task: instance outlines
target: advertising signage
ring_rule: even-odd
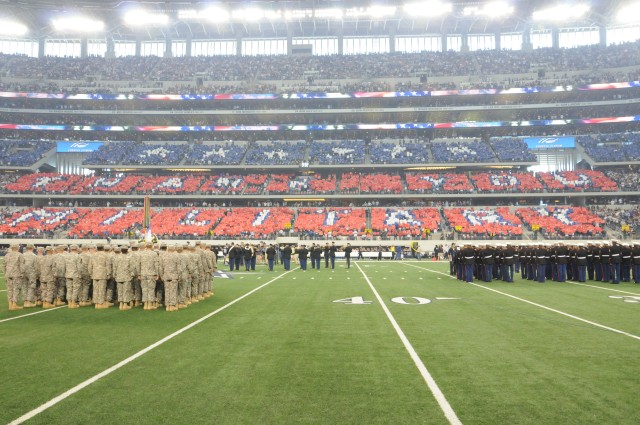
[[[550,136],[546,137],[530,137],[524,139],[529,149],[554,149],[575,148],[575,137],[569,136]]]
[[[65,142],[59,141],[57,144],[57,153],[84,153],[95,152],[105,143],[101,142],[96,142],[92,141],[88,142],[84,141],[69,142]]]

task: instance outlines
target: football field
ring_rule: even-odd
[[[342,262],[330,269],[269,272],[261,265],[258,271],[214,279],[214,296],[177,312],[86,308],[8,311],[4,280],[0,284],[0,423],[75,424],[101,423],[172,424],[558,424],[640,424],[640,285],[593,283],[587,284],[521,281],[465,284],[450,277],[448,263],[425,261],[359,261],[348,270]]]

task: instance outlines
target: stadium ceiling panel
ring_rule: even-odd
[[[343,1],[322,0],[266,1],[219,1],[215,4],[230,11],[229,16],[219,13],[212,16],[206,14],[214,3],[208,1],[170,0],[163,1],[45,0],[0,0],[0,19],[14,19],[29,27],[32,38],[55,34],[52,21],[64,17],[79,15],[106,23],[104,35],[120,38],[226,38],[249,37],[318,37],[330,35],[388,35],[486,33],[520,31],[526,28],[548,28],[553,25],[560,26],[568,24],[540,22],[532,20],[534,12],[564,4],[568,1],[548,0],[502,0],[504,6],[496,5],[495,0],[483,1],[454,1],[450,3],[451,11],[440,16],[422,16],[406,13],[402,7],[410,1],[387,0],[383,3],[363,0]],[[581,2],[590,8],[584,16],[568,25],[585,27],[607,24],[615,20],[617,12],[631,0],[592,0]],[[142,10],[152,13],[166,15],[169,21],[166,25],[148,24],[138,28],[124,21],[124,16],[133,10]],[[242,20],[258,12],[254,22]],[[512,15],[498,13],[513,7]],[[189,11],[196,15],[196,19],[188,19]],[[375,13],[367,7],[376,5]],[[374,18],[365,11],[373,12]]]

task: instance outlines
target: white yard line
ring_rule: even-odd
[[[465,282],[465,283],[487,290],[500,294],[525,303],[571,318],[591,325],[597,327],[635,339],[640,340],[640,336],[636,335],[591,321],[547,306],[531,301],[485,286],[469,282],[470,283]],[[449,275],[449,274],[434,270],[409,264],[406,265],[413,267],[434,273],[441,274],[454,279],[456,278]]]
[[[248,292],[223,306],[180,329],[149,346],[141,350],[113,366],[90,378],[23,415],[9,423],[9,425],[17,425],[29,420],[39,414],[52,407],[88,386],[123,367],[159,346],[199,324],[265,287],[296,269],[293,269],[278,276],[266,283]]]
[[[8,290],[4,289],[6,290],[0,290],[0,292],[5,292]]]
[[[22,318],[39,314],[48,312],[67,307],[66,305],[64,306],[55,307],[53,308],[44,310],[40,310],[32,313],[26,314],[21,315],[5,319],[0,320],[0,324],[1,323]]]
[[[610,291],[627,294],[631,295],[640,296],[640,293],[637,293],[620,290],[608,287],[604,287],[593,285],[586,284],[584,283],[567,280],[566,282],[571,284],[576,285],[594,288],[604,290]]]
[[[368,277],[356,261],[355,265],[360,271],[377,299],[389,320],[421,374],[429,389],[433,395],[450,424],[455,425],[462,425],[462,423],[451,406],[419,356],[393,316],[384,301],[375,288]]]

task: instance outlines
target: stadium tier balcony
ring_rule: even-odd
[[[516,213],[529,227],[538,226],[542,235],[548,238],[577,238],[604,237],[603,225],[606,221],[594,213],[583,207],[541,207],[532,208],[521,208],[517,209]]]
[[[288,174],[277,174],[275,175],[271,175],[269,180],[266,186],[267,193],[272,194],[281,194],[290,192],[290,186],[292,175]]]
[[[614,181],[618,184],[620,190],[625,191],[636,191],[640,190],[640,173],[627,170],[609,170],[605,171],[605,175],[609,178]]]
[[[144,177],[138,186],[135,191],[147,194],[147,193],[152,194],[156,193],[165,194],[192,194],[198,192],[202,184],[204,177],[202,176],[181,176],[170,176]]]
[[[444,209],[444,214],[449,227],[458,233],[467,237],[474,238],[476,237],[484,239],[488,238],[505,239],[521,239],[522,235],[522,221],[506,207],[500,207],[495,209],[477,208],[456,208]]]
[[[57,230],[64,230],[85,217],[89,210],[84,208],[27,208],[25,209],[10,209],[2,210],[0,214],[0,237],[17,237],[52,238]]]
[[[296,232],[303,237],[312,239],[321,238],[329,238],[338,236],[355,237],[364,235],[366,224],[366,210],[363,208],[300,208],[295,223],[294,228]]]
[[[360,186],[360,173],[343,173],[340,180],[340,185],[339,189],[340,193],[358,193]]]
[[[579,192],[583,191],[612,192],[620,190],[617,183],[609,178],[602,171],[582,170],[574,171],[546,172],[538,172],[537,176],[550,191],[560,191]]]
[[[59,194],[65,194],[70,192],[73,187],[84,181],[84,177],[79,175],[68,175],[53,173],[36,173],[22,176],[12,183],[7,184],[3,187],[7,192],[22,193],[36,193]]]
[[[70,189],[70,194],[99,194],[103,195],[124,194],[131,194],[144,178],[139,175],[134,175],[114,174],[116,175],[92,176],[88,176],[84,178]]]
[[[88,213],[74,226],[69,231],[68,236],[75,238],[92,238],[121,237],[136,229],[140,231],[144,216],[143,209],[97,208]]]
[[[239,165],[247,149],[247,142],[235,142],[237,143],[198,144],[193,146],[189,152],[186,159],[185,164],[192,165]]]
[[[466,174],[457,174],[453,173],[439,174],[415,173],[406,173],[405,176],[407,183],[407,188],[410,193],[471,193],[473,190],[473,186]]]
[[[496,137],[490,139],[489,143],[495,152],[499,161],[502,162],[536,162],[536,156],[528,148],[525,142],[520,138],[494,138]]]
[[[258,141],[254,145],[249,147],[245,159],[245,164],[250,165],[298,165],[303,161],[306,149],[306,142],[302,141],[291,142],[287,141],[270,142]]]
[[[432,152],[436,163],[483,163],[496,162],[497,158],[490,146],[485,143],[475,139],[435,139],[432,144]]]
[[[268,179],[268,175],[262,174],[251,174],[244,177],[246,185],[244,192],[246,194],[261,194],[265,190],[265,186]]]
[[[151,221],[151,232],[161,238],[165,238],[184,237],[188,238],[192,237],[196,238],[211,235],[211,230],[225,214],[226,210],[214,208],[165,208],[154,215]]]
[[[388,140],[390,141],[375,141],[371,143],[370,150],[370,159],[372,164],[423,164],[429,162],[429,151],[426,142],[420,141]]]
[[[404,238],[411,237],[419,237],[436,232],[440,228],[441,218],[439,211],[435,208],[397,209],[371,208],[371,229],[374,236],[379,236],[383,238],[392,237]],[[424,232],[428,230],[428,234]]]
[[[484,193],[523,193],[540,192],[544,190],[542,183],[531,173],[521,173],[498,172],[494,173],[480,173],[471,176],[473,183],[479,192]]]
[[[23,167],[30,166],[41,160],[45,154],[55,147],[55,143],[51,141],[35,140],[0,140],[0,166],[5,167]]]
[[[310,162],[325,165],[363,164],[365,157],[365,144],[364,140],[349,140],[333,141],[317,140],[312,143],[309,154],[309,158]]]

